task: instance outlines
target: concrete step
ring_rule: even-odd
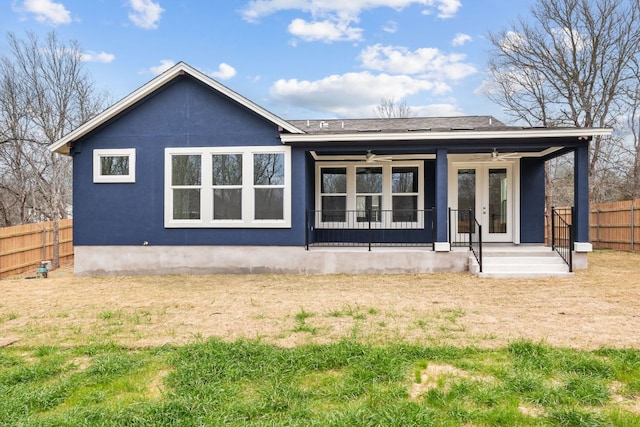
[[[569,272],[569,267],[558,254],[550,250],[542,251],[538,250],[534,251],[527,251],[511,252],[506,251],[487,251],[483,252],[483,271],[479,272],[479,266],[474,256],[471,255],[469,261],[469,271],[473,274],[479,277],[504,278],[536,278],[559,277],[570,277],[574,274]]]

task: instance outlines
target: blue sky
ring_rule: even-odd
[[[503,29],[520,16],[526,16],[533,0],[163,0],[6,0],[0,6],[0,55],[7,55],[6,32],[12,32],[23,38],[28,30],[42,36],[55,29],[61,39],[78,41],[83,51],[87,69],[94,78],[97,88],[108,92],[112,101],[117,101],[178,61],[183,61],[211,76],[223,84],[285,119],[376,117],[375,108],[382,98],[393,98],[410,106],[414,115],[440,116],[492,114],[500,119],[506,119],[500,109],[481,94],[488,54],[487,32]]]

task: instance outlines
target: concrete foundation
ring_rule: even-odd
[[[436,252],[428,248],[373,248],[370,252],[365,248],[314,248],[308,251],[301,247],[227,246],[75,246],[74,269],[76,275],[83,276],[162,274],[202,274],[225,273],[237,274],[256,273],[315,274],[379,274],[459,272],[468,270],[468,251]]]

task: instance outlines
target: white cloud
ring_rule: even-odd
[[[455,46],[461,46],[468,42],[472,41],[472,37],[469,35],[462,33],[457,33],[453,40],[452,41],[452,45]]]
[[[527,42],[523,35],[517,32],[512,31],[508,31],[505,36],[500,42],[500,48],[506,52],[512,52],[526,46]]]
[[[161,60],[159,65],[150,67],[149,70],[153,75],[158,75],[162,73],[170,68],[176,64],[176,62],[172,60],[166,59],[162,59],[164,60]]]
[[[222,80],[226,80],[231,78],[235,76],[236,72],[235,68],[226,63],[220,63],[218,69],[218,70],[211,73],[210,74],[211,77]]]
[[[365,71],[358,73],[348,73],[341,75],[334,75],[314,81],[291,79],[287,80],[283,79],[277,81],[270,87],[270,94],[275,101],[323,112],[330,112],[339,117],[355,117],[370,116],[382,98],[390,98],[401,99],[425,91],[436,95],[448,92],[451,88],[445,83],[419,79],[404,75],[374,74]]]
[[[115,59],[115,55],[104,52],[105,51],[99,52],[88,51],[81,54],[82,61],[87,62],[93,62],[110,63]]]
[[[422,48],[412,51],[400,46],[385,46],[378,44],[365,48],[360,55],[363,68],[392,73],[401,73],[415,75],[419,75],[423,78],[454,81],[462,79],[476,73],[477,69],[471,64],[463,62],[467,57],[463,54],[445,54],[435,48]]]
[[[158,23],[164,10],[159,3],[154,2],[151,0],[129,0],[129,5],[132,10],[127,17],[137,26],[144,29],[154,29],[158,28]]]
[[[289,32],[293,35],[298,37],[306,41],[323,41],[329,43],[337,41],[356,41],[361,40],[362,28],[349,27],[349,22],[345,21],[340,21],[332,22],[328,20],[322,21],[308,22],[302,19],[294,19],[288,27]]]
[[[398,10],[414,5],[425,7],[423,14],[430,14],[434,9],[438,11],[437,16],[442,19],[453,17],[461,6],[460,0],[250,0],[241,12],[243,19],[249,22],[258,22],[262,17],[286,10],[292,10],[310,14],[312,18],[310,22],[299,18],[294,19],[289,26],[289,32],[307,41],[344,41],[361,40],[362,28],[351,28],[350,23],[359,22],[360,14],[364,11],[384,7]],[[394,30],[394,26],[385,26],[385,31]]]
[[[65,8],[64,4],[55,2],[51,0],[25,0],[22,6],[22,10],[35,15],[35,19],[39,22],[48,23],[53,25],[66,24],[71,22],[70,12]]]
[[[438,17],[442,19],[453,18],[461,6],[461,0],[437,0],[437,8],[439,12]]]
[[[383,31],[388,33],[392,34],[397,32],[397,22],[393,21],[388,21],[382,28]]]

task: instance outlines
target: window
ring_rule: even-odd
[[[93,151],[93,183],[131,183],[135,182],[135,149],[97,149]]]
[[[255,206],[254,217],[257,220],[282,220],[284,217],[283,207],[284,195],[284,180],[285,176],[284,167],[284,154],[280,153],[253,154],[254,197],[254,208]]]
[[[395,222],[413,222],[417,221],[417,214],[419,193],[418,188],[419,175],[417,167],[392,167],[391,177],[392,183],[392,187],[391,191],[392,197],[392,220]]]
[[[344,167],[337,167],[333,168],[328,167],[320,169],[320,180],[321,216],[323,222],[333,221],[342,222],[346,221],[347,193],[347,169]]]
[[[212,157],[212,177],[213,199],[213,220],[242,220],[242,185],[243,179],[242,154],[214,154]]]
[[[356,198],[357,222],[369,222],[367,221],[380,222],[382,214],[382,199],[383,187],[382,183],[383,179],[383,171],[382,167],[356,167]]]
[[[165,227],[290,227],[291,186],[290,181],[290,147],[216,147],[214,148],[169,148],[165,150]]]
[[[319,227],[328,222],[350,223],[346,226],[357,228],[370,223],[376,227],[395,227],[420,226],[423,216],[419,211],[423,209],[423,180],[422,163],[393,161],[379,166],[371,166],[360,163],[318,163],[316,169],[316,205],[320,212],[317,217]]]

